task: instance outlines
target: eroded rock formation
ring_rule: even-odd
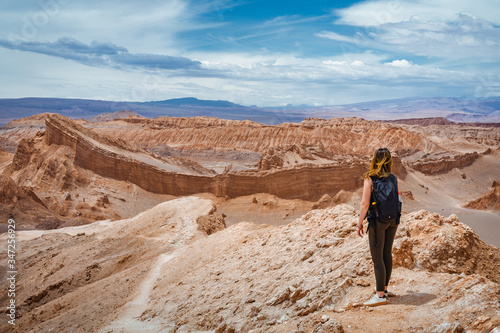
[[[137,118],[126,118],[119,121],[112,121],[107,123],[107,129],[95,128],[96,132],[122,138],[137,145],[141,144],[147,147],[153,147],[161,143],[187,149],[244,149],[259,152],[265,152],[268,148],[284,147],[306,144],[312,146],[320,147],[326,151],[337,154],[352,154],[371,155],[375,149],[380,147],[391,146],[394,151],[410,147],[430,153],[441,150],[439,146],[415,133],[398,126],[380,122],[376,122],[355,118],[345,118],[341,119],[333,118],[328,120],[313,118],[305,120],[300,123],[286,123],[273,126],[261,124],[249,121],[235,121],[204,117],[192,118],[162,118],[153,120]]]
[[[47,128],[45,136],[46,143],[70,147],[74,154],[74,164],[103,176],[131,182],[150,192],[177,195],[188,195],[196,193],[208,192],[223,197],[234,197],[259,193],[271,193],[283,198],[298,198],[315,201],[325,193],[335,194],[342,189],[351,190],[359,188],[361,180],[360,176],[365,168],[365,161],[353,157],[347,161],[343,160],[331,161],[327,164],[302,164],[285,168],[263,171],[231,171],[218,175],[190,161],[176,158],[160,158],[127,146],[125,143],[102,137],[72,122],[68,119],[57,115],[50,115],[47,119]],[[25,161],[29,153],[24,153],[16,159]]]
[[[118,111],[110,113],[104,113],[87,119],[87,122],[92,123],[96,123],[105,122],[117,119],[127,118],[128,117],[140,118],[143,116],[141,116],[137,113],[133,111],[125,110],[121,111]]]
[[[410,167],[427,175],[431,175],[447,173],[454,168],[463,168],[472,164],[475,160],[481,156],[481,155],[476,152],[458,155],[450,156],[444,156],[439,158],[433,157],[425,157],[419,160],[413,162],[407,163]]]
[[[16,220],[16,227],[21,230],[34,228],[45,229],[51,229],[56,228],[63,224],[63,220],[59,219],[57,214],[48,208],[45,204],[34,192],[31,188],[19,186],[9,177],[0,174],[0,219],[5,225],[9,218]],[[3,228],[0,229],[3,233]]]
[[[361,176],[366,170],[373,149],[385,144],[393,149],[393,171],[402,182],[415,168],[426,175],[443,174],[453,176],[450,171],[456,168],[465,169],[477,161],[494,170],[497,166],[498,151],[488,146],[500,137],[497,128],[486,129],[449,125],[423,127],[412,125],[395,125],[353,118],[324,120],[308,119],[299,124],[264,125],[249,121],[234,121],[203,117],[150,119],[131,116],[123,119],[93,124],[81,120],[75,121],[53,114],[13,122],[9,130],[18,125],[25,129],[38,126],[42,119],[47,119],[46,133],[38,132],[34,138],[21,140],[11,166],[5,167],[13,156],[6,153],[3,166],[6,176],[11,177],[17,185],[30,187],[49,209],[62,217],[95,220],[130,216],[165,199],[140,199],[143,194],[179,196],[206,193],[229,199],[262,193],[278,196],[282,199],[303,199],[314,202],[326,194],[336,203],[357,201],[362,183]],[[425,207],[428,191],[422,192],[408,184],[415,197],[414,203],[423,202],[418,209]],[[461,141],[458,135],[465,135],[467,151],[490,151],[489,155],[454,150]],[[471,180],[476,171],[462,171],[462,179]],[[100,199],[107,195],[109,204]],[[117,187],[114,193],[108,190]],[[489,184],[493,179],[485,179]]]
[[[209,236],[200,231],[202,217],[214,221],[214,207],[211,201],[190,197],[164,203],[133,218],[114,222],[96,222],[89,225],[45,232],[37,231],[19,232],[18,240],[24,249],[19,255],[19,269],[24,271],[17,296],[19,316],[17,328],[19,332],[52,330],[108,332],[119,332],[127,329],[173,332],[211,331],[222,332],[301,332],[369,331],[381,321],[380,312],[372,312],[360,304],[373,295],[374,277],[367,239],[356,236],[357,213],[352,207],[345,205],[310,212],[286,226],[270,226],[240,223],[224,229],[220,220],[216,231]],[[390,306],[380,307],[384,318],[398,318],[398,321],[384,320],[385,331],[432,331],[439,327],[460,327],[465,330],[486,332],[500,325],[498,294],[500,290],[500,249],[483,243],[471,229],[459,222],[456,216],[444,217],[424,211],[403,215],[394,248],[394,267],[390,288],[399,296],[388,299]],[[106,295],[96,300],[95,294]]]

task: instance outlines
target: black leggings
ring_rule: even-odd
[[[397,229],[397,224],[395,221],[390,223],[382,223],[377,220],[376,224],[376,229],[378,246],[376,246],[374,227],[368,227],[368,234],[370,249],[374,266],[376,282],[376,291],[383,291],[388,284],[392,273],[392,249],[393,243]]]

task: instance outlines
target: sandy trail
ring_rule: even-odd
[[[162,267],[180,254],[177,252],[165,253],[160,255],[151,269],[148,275],[141,284],[138,289],[138,296],[124,306],[122,315],[100,331],[101,333],[118,332],[158,332],[170,326],[174,327],[174,324],[170,325],[151,319],[142,321],[141,316],[148,307],[152,291],[157,281],[162,275]]]
[[[171,324],[160,321],[156,318],[141,320],[141,316],[149,309],[151,308],[150,303],[152,293],[158,280],[163,277],[165,271],[164,266],[172,260],[185,252],[184,247],[191,239],[195,238],[197,232],[196,210],[190,210],[191,207],[184,205],[179,205],[176,211],[175,217],[179,224],[178,232],[174,238],[167,242],[175,247],[173,251],[160,254],[155,262],[152,266],[146,278],[142,281],[137,289],[137,295],[134,299],[123,306],[121,315],[107,326],[99,331],[100,333],[121,332],[156,332],[163,331],[167,328],[173,328],[176,324]],[[196,208],[207,210],[209,201],[197,198],[195,199],[199,202]],[[161,237],[146,237],[152,241],[162,242],[165,238]]]

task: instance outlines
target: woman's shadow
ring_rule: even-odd
[[[411,290],[404,294],[399,294],[395,297],[390,297],[389,300],[390,304],[394,304],[411,305],[420,306],[429,302],[437,298],[437,296],[433,294],[418,292]]]

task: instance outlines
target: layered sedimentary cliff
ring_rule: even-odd
[[[287,123],[274,126],[265,125],[249,121],[235,121],[204,117],[186,118],[162,118],[154,120],[130,117],[117,121],[106,122],[106,125],[95,129],[99,133],[113,137],[123,137],[137,145],[152,149],[166,145],[174,150],[193,151],[208,149],[224,152],[243,149],[260,153],[264,155],[259,165],[261,170],[303,163],[320,163],[332,155],[368,157],[376,149],[382,147],[390,147],[391,151],[400,156],[407,166],[427,174],[440,174],[448,172],[454,168],[463,168],[473,163],[482,152],[489,148],[494,149],[500,145],[500,129],[495,127],[484,128],[467,125],[435,125],[427,127],[371,121],[355,118],[333,119],[309,119],[297,124]],[[395,158],[396,172],[404,177],[406,171],[400,159]]]
[[[306,164],[264,171],[247,171],[233,172],[217,175],[200,166],[185,160],[172,158],[165,159],[149,155],[145,152],[134,149],[121,142],[110,139],[103,138],[89,130],[78,125],[66,118],[56,115],[47,116],[45,140],[48,145],[56,144],[69,147],[75,152],[74,159],[75,164],[103,176],[131,182],[150,192],[177,195],[186,195],[204,192],[212,193],[218,196],[234,197],[263,192],[272,194],[285,198],[296,198],[316,200],[326,193],[333,195],[342,190],[354,190],[361,186],[361,175],[365,167],[365,161],[358,159],[352,159],[347,163],[343,161],[335,161],[325,164]],[[16,160],[27,160],[31,157],[18,156]],[[216,123],[229,122],[220,120]]]
[[[454,168],[463,168],[471,165],[475,160],[481,156],[478,152],[472,152],[474,153],[457,154],[459,155],[449,156],[424,158],[407,164],[413,169],[421,172],[427,175],[431,175],[447,173]]]

